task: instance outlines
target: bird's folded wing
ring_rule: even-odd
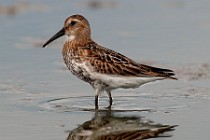
[[[84,48],[87,52],[86,53],[86,57],[83,59],[89,59],[86,61],[89,61],[91,65],[97,73],[98,72],[104,74],[116,75],[121,76],[127,76],[146,77],[167,77],[175,79],[176,78],[170,77],[174,75],[175,75],[172,70],[159,68],[152,67],[150,66],[137,63],[132,60],[121,54],[106,48],[100,47],[99,48],[97,44],[88,44],[90,45],[84,47],[83,50]]]

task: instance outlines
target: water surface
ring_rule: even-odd
[[[209,83],[210,85],[210,49],[209,45],[210,21],[209,8],[210,2],[206,1],[181,1],[177,0],[171,1],[162,0],[142,1],[100,1],[96,4],[90,4],[91,1],[50,1],[32,0],[15,2],[3,0],[0,5],[0,20],[1,24],[0,31],[0,118],[0,139],[8,140],[19,139],[43,139],[48,140],[66,139],[71,131],[86,122],[91,120],[95,116],[94,107],[94,95],[93,91],[89,85],[79,80],[67,71],[62,61],[61,50],[65,37],[58,40],[45,49],[41,48],[42,44],[62,27],[64,19],[70,15],[78,13],[84,15],[90,22],[92,29],[92,35],[95,41],[104,46],[122,53],[139,62],[152,65],[173,69],[180,80],[171,80],[161,81],[145,85],[138,89],[124,90],[117,90],[113,92],[114,103],[112,110],[116,115],[120,115],[121,117],[134,116],[165,125],[178,125],[174,131],[170,132],[171,137],[161,137],[155,139],[187,140],[208,139],[210,135],[208,131],[210,126],[209,116],[210,96]],[[100,99],[100,106],[103,111],[108,104],[108,100],[105,94]]]

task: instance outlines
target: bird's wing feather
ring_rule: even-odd
[[[174,75],[174,74],[172,70],[159,68],[152,67],[147,65],[139,64],[130,59],[123,55],[112,50],[98,46],[96,43],[92,42],[94,43],[89,43],[83,47],[83,51],[84,50],[86,55],[85,55],[84,59],[88,59],[88,60],[95,71],[100,73],[113,75],[128,76],[147,77],[167,77],[172,78],[174,77],[170,77]]]

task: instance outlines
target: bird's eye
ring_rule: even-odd
[[[76,23],[76,21],[71,21],[69,25],[72,26],[74,26]]]

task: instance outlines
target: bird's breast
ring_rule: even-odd
[[[75,50],[71,49],[65,50],[64,48],[63,51],[63,58],[64,62],[69,70],[71,71],[71,73],[80,79],[86,82],[90,83],[93,81],[90,78],[89,74],[87,70],[87,63],[83,61],[81,56],[79,56]]]

